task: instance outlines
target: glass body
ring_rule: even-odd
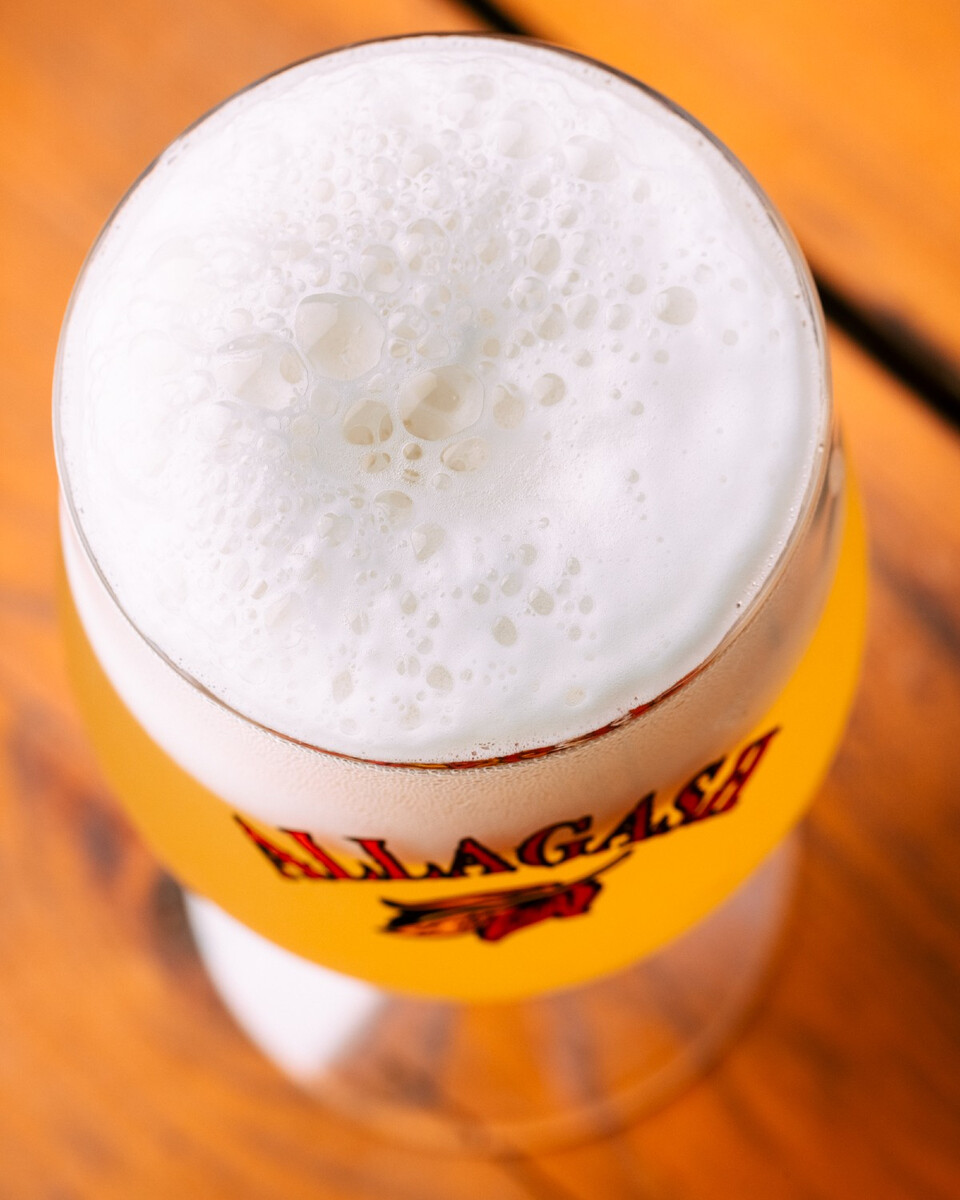
[[[690,995],[716,984],[715,999],[691,1019],[678,1056],[688,1065],[731,1024],[760,968],[784,899],[782,863],[728,901],[787,834],[804,809],[835,748],[852,694],[862,626],[864,549],[832,412],[821,312],[808,273],[790,235],[763,201],[794,264],[822,353],[809,402],[823,406],[825,436],[791,535],[768,579],[712,655],[662,695],[605,727],[569,742],[483,762],[398,765],[360,760],[311,746],[256,723],[217,699],[140,632],[115,598],[90,548],[65,465],[59,414],[61,373],[56,377],[55,416],[61,477],[66,631],[77,692],[107,772],[147,840],[183,883],[286,951],[379,987],[430,998],[441,1004],[403,1012],[458,1020],[466,1030],[475,1019],[445,1001],[497,1004],[609,977],[648,956],[674,953],[666,973],[685,977]],[[230,932],[195,901],[196,928],[211,963]],[[612,983],[601,1008],[610,1029],[611,1003],[635,1031],[651,1024]],[[513,1002],[499,1012],[498,1036],[540,1020]],[[629,1065],[635,1076],[667,1078],[671,1053]],[[382,1011],[384,993],[351,993],[346,1004],[355,1013]],[[565,1129],[555,1096],[546,1107],[551,1130]],[[687,933],[715,909],[714,934]],[[385,792],[396,797],[396,822],[376,802]],[[576,1021],[589,1021],[592,1002],[587,989]],[[352,1079],[350,1109],[368,1084]],[[502,1110],[493,1124],[518,1120],[518,1113]],[[612,1075],[600,1091],[622,1088]]]

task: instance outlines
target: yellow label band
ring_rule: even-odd
[[[259,933],[302,956],[385,987],[422,995],[479,1001],[509,999],[579,983],[625,966],[676,937],[720,903],[771,851],[803,813],[835,752],[853,697],[863,638],[866,578],[863,521],[852,488],[837,573],[818,626],[795,672],[760,724],[726,755],[705,764],[693,778],[656,792],[643,792],[619,815],[600,823],[585,809],[528,831],[513,847],[491,846],[466,832],[442,862],[408,862],[382,838],[342,838],[335,848],[305,830],[276,828],[230,807],[179,767],[141,728],[114,691],[92,651],[67,594],[64,614],[72,677],[105,772],[149,846],[186,887],[205,895]]]
[[[773,729],[745,747],[726,774],[727,758],[718,759],[704,767],[673,798],[667,810],[658,804],[656,792],[646,793],[606,834],[595,832],[593,815],[551,823],[526,836],[509,855],[502,855],[472,836],[461,837],[447,869],[433,862],[407,865],[394,854],[384,839],[350,838],[363,852],[363,859],[349,859],[324,848],[309,832],[263,826],[234,812],[234,820],[284,879],[335,882],[423,881],[515,872],[526,867],[556,867],[574,858],[596,855],[665,834],[731,810],[778,730]]]

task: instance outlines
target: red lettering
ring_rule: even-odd
[[[709,765],[697,774],[674,799],[674,807],[681,816],[681,825],[691,824],[707,815],[703,802],[708,784],[714,779],[724,764],[725,759],[720,759]]]
[[[590,839],[592,820],[591,816],[585,816],[571,822],[559,822],[540,829],[520,843],[516,851],[518,861],[531,866],[555,866],[582,855]],[[556,844],[550,857],[547,857],[547,844],[552,835],[567,828],[571,833],[588,835]]]
[[[377,865],[381,867],[383,872],[382,879],[408,879],[413,878],[399,860],[387,849],[385,840],[380,839],[352,838]]]
[[[249,825],[235,813],[234,818],[239,826],[284,878],[291,879],[307,878],[312,879],[327,878],[309,864],[291,854]]]
[[[563,919],[588,913],[592,903],[601,890],[601,885],[593,880],[583,880],[574,883],[559,893],[541,900],[524,903],[495,914],[481,923],[476,930],[478,936],[484,941],[495,942],[518,930],[551,918]]]
[[[313,877],[344,880],[358,878],[351,874],[306,832],[286,829],[282,831],[293,839],[324,867],[324,873]],[[367,878],[376,877],[371,868],[364,866],[363,874],[359,878]]]
[[[672,824],[668,813],[654,820],[654,792],[643,796],[603,840],[593,847],[589,846],[593,821],[590,815],[545,826],[522,840],[515,850],[518,863],[538,867],[554,867],[584,855],[594,855],[640,842],[733,809],[778,731],[776,727],[744,748],[712,795],[708,792],[727,761],[721,758],[702,769],[674,798],[672,807],[681,819]],[[305,831],[281,830],[309,854],[309,861],[294,855],[234,814],[237,823],[283,878],[338,880],[403,880],[465,877],[473,871],[481,875],[514,872],[516,867],[475,838],[465,837],[459,841],[448,872],[433,862],[425,863],[415,875],[390,851],[384,838],[352,838],[373,863],[362,863],[360,874],[351,873]],[[561,840],[563,830],[572,835]]]
[[[710,800],[705,816],[727,812],[737,804],[743,787],[755,771],[774,736],[780,731],[775,728],[746,747],[739,755],[730,774]]]
[[[669,832],[670,826],[668,818],[664,815],[654,824],[653,813],[654,793],[651,792],[639,800],[607,837],[597,846],[588,851],[591,855],[601,853],[612,848],[616,845],[624,846]]]
[[[515,871],[514,867],[474,838],[467,837],[460,840],[455,852],[453,861],[447,875],[451,878],[464,877],[470,867],[480,867],[480,874],[489,874]]]

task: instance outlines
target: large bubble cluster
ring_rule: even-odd
[[[475,758],[581,734],[670,686],[716,646],[781,549],[802,496],[820,434],[814,348],[793,270],[760,206],[734,170],[700,134],[632,86],[574,59],[507,43],[424,38],[343,52],[294,69],[229,102],[172,148],[134,193],[90,266],[74,311],[64,361],[64,421],[71,483],[91,547],[127,613],[172,659],[241,712],[295,737],[342,752],[396,760]]]

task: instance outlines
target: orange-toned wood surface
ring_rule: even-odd
[[[671,0],[507,0],[502,7],[527,30],[601,58],[642,79],[678,101],[723,139],[751,168],[788,217],[814,265],[823,276],[891,326],[905,325],[938,347],[960,372],[960,223],[960,8],[950,0],[873,0],[866,4],[840,4],[827,0]]]
[[[612,1138],[569,1150],[496,1162],[434,1158],[390,1147],[318,1110],[256,1056],[225,1016],[196,962],[174,889],[138,844],[101,782],[67,692],[54,612],[56,483],[49,444],[49,388],[58,323],[83,253],[120,193],[157,150],[196,114],[254,76],[326,46],[380,33],[477,25],[466,11],[434,0],[359,0],[345,9],[325,0],[132,0],[126,5],[39,0],[5,6],[0,15],[0,756],[0,1196],[14,1200],[410,1198],[691,1200],[751,1196],[812,1200],[858,1197],[947,1200],[960,1194],[960,509],[960,438],[849,342],[834,337],[836,382],[872,525],[874,582],[865,680],[844,748],[815,806],[787,945],[767,998],[747,1031],[710,1075],[661,1112]],[[808,113],[832,84],[826,69],[806,80],[797,65],[751,107],[766,109],[765,161],[750,160],[749,104],[730,101],[730,77],[760,69],[716,70],[712,83],[695,64],[725,58],[740,28],[736,63],[770,64],[788,53],[795,22],[820,22],[798,49],[801,65],[815,34],[853,81],[897,65],[889,84],[907,108],[875,185],[906,217],[870,225],[869,237],[907,296],[934,295],[931,271],[960,272],[960,254],[945,235],[938,256],[916,249],[925,208],[912,202],[906,176],[937,169],[926,137],[945,32],[912,5],[885,42],[872,19],[854,31],[843,13],[815,5],[749,25],[751,6],[730,0],[693,36],[682,2],[654,15],[662,38],[676,9],[677,45],[696,53],[675,91],[742,151],[766,183],[799,124],[810,131],[809,190],[796,183],[795,221],[831,187],[844,228],[856,229],[861,195],[848,190],[845,155]],[[617,55],[643,40],[633,5],[609,16]],[[878,303],[888,303],[885,277],[851,262],[851,285]],[[910,313],[931,335],[949,337],[919,305]],[[568,14],[568,39],[603,6]],[[683,93],[683,79],[698,80],[698,101]]]

